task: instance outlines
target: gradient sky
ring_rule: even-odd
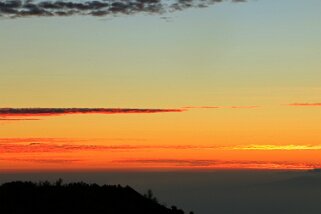
[[[0,108],[43,108],[48,108],[53,111],[58,108],[99,108],[181,110],[177,112],[97,114],[76,113],[59,115],[26,114],[18,115],[0,113],[0,171],[6,171],[119,169],[123,170],[158,169],[220,169],[243,168],[276,169],[305,169],[321,167],[321,60],[320,0],[284,0],[280,1],[262,0],[239,3],[223,2],[204,8],[194,8],[162,14],[140,14],[97,17],[93,16],[0,18],[1,33],[0,38]]]

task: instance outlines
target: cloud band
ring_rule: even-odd
[[[293,103],[289,104],[289,106],[298,107],[321,107],[321,103]]]
[[[23,117],[46,116],[55,116],[73,114],[143,114],[158,113],[177,112],[181,112],[185,110],[181,109],[144,109],[124,108],[0,108],[0,120],[7,120],[7,117]],[[14,120],[19,120],[18,118]]]
[[[158,14],[180,10],[195,7],[207,7],[212,4],[226,1],[228,0],[175,0],[171,1],[161,0],[94,0],[82,2],[70,1],[64,1],[60,0],[56,1],[47,1],[19,0],[0,0],[0,16],[8,17],[12,18],[36,16],[40,17],[61,16],[83,15],[96,16],[104,16],[116,14],[125,14],[127,15],[139,13],[145,13]],[[244,2],[247,0],[231,0],[231,2]]]

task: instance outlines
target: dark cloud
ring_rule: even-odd
[[[156,113],[177,112],[181,112],[185,110],[181,109],[141,109],[121,108],[0,108],[0,120],[6,120],[11,119],[7,117],[20,117],[51,116],[55,116],[73,114],[139,114],[146,113],[144,114],[152,113]],[[23,119],[18,120],[24,120]]]
[[[178,112],[182,112],[186,111],[190,109],[252,109],[259,108],[259,106],[184,106],[186,107],[171,109],[150,109],[128,108],[0,108],[0,121],[12,121],[35,120],[39,120],[39,118],[28,118],[31,117],[57,116],[63,115],[76,114],[144,114],[159,113]],[[140,1],[146,1],[142,0]]]
[[[218,3],[226,1],[235,2],[244,2],[247,0],[175,0],[171,1],[159,0],[95,0],[82,2],[68,1],[64,1],[60,0],[56,1],[44,1],[22,0],[0,0],[0,16],[14,18],[20,17],[41,16],[63,16],[80,15],[103,16],[117,14],[131,14],[142,13],[159,14],[196,7],[207,7],[215,3]]]

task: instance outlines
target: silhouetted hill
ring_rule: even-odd
[[[174,206],[170,209],[158,203],[155,198],[143,196],[129,186],[123,187],[119,185],[106,185],[100,186],[96,184],[76,183],[62,184],[61,180],[52,185],[48,182],[37,183],[16,181],[4,184],[0,186],[0,214],[24,214],[28,213],[37,214],[181,214],[185,213]]]

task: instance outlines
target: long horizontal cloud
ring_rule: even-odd
[[[230,161],[222,160],[195,159],[194,159],[127,159],[123,160],[114,161],[119,163],[134,164],[138,164],[144,167],[153,166],[157,165],[163,167],[177,167],[202,168],[227,169],[225,168],[246,169],[312,169],[320,167],[320,165],[311,164],[307,163],[287,162],[273,161],[258,161],[234,160]]]
[[[321,150],[321,145],[243,145],[239,146],[225,147],[226,150],[254,150],[252,151],[259,150],[268,151],[279,150],[283,151],[300,150]]]
[[[40,119],[34,118],[0,118],[0,121],[33,121],[38,120]]]
[[[56,1],[44,0],[40,1],[26,0],[0,0],[0,16],[14,18],[18,17],[43,16],[65,16],[80,15],[103,16],[117,14],[127,14],[145,13],[158,14],[196,7],[207,7],[215,3],[223,2],[228,0],[175,0],[171,1],[161,0],[93,0],[84,2],[70,1],[64,1],[60,0]],[[230,0],[232,2],[244,2],[247,0]]]
[[[188,109],[252,109],[259,108],[259,106],[186,106],[181,108]]]
[[[78,143],[82,142],[82,143],[95,141],[96,142],[100,142],[104,143],[112,141],[131,141],[129,142],[136,141],[144,141],[147,139],[141,138],[0,138],[0,144],[28,144],[47,143],[59,144],[74,143]]]
[[[185,109],[141,109],[121,108],[0,108],[0,119],[5,120],[9,117],[24,117],[47,116],[55,116],[73,114],[145,114],[156,113],[179,112],[183,112]],[[13,119],[16,120],[23,120],[23,118]]]
[[[31,120],[29,121],[39,120],[39,118],[33,118],[35,117],[58,116],[62,115],[85,114],[144,114],[161,113],[178,112],[182,112],[187,111],[191,109],[252,109],[259,108],[259,106],[186,106],[181,108],[167,109],[150,109],[128,108],[0,108],[0,121],[18,121]]]
[[[129,159],[127,160],[122,160],[116,161],[114,162],[129,163],[137,163],[147,165],[151,165],[160,164],[176,166],[187,166],[191,167],[195,166],[198,167],[211,166],[215,165],[219,163],[220,162],[216,160],[212,160],[192,159]]]
[[[0,153],[53,153],[51,152],[60,153],[67,153],[81,151],[104,151],[125,150],[134,150],[139,149],[148,148],[147,146],[143,146],[119,145],[104,146],[98,145],[90,145],[68,144],[60,144],[38,143],[31,143],[29,144],[21,144],[23,145],[15,144],[0,144]]]
[[[99,152],[102,151],[106,152],[111,151],[145,150],[159,150],[163,149],[174,150],[216,150],[235,151],[233,150],[242,151],[310,151],[321,150],[321,145],[310,145],[306,144],[290,145],[292,144],[284,145],[254,145],[256,144],[246,145],[223,146],[217,145],[156,145],[142,144],[138,145],[132,144],[132,140],[136,141],[140,139],[89,139],[57,138],[0,138],[0,153],[47,153],[54,152],[63,153],[87,151],[95,151]],[[112,144],[109,142],[120,141],[131,141],[130,145],[128,144]],[[105,144],[109,141],[108,145]]]
[[[79,162],[81,161],[80,159],[76,159],[66,158],[65,159],[59,158],[0,158],[0,161],[20,162],[28,162],[44,164],[65,164],[70,163]]]
[[[321,103],[292,103],[287,105],[290,105],[288,106],[301,107],[321,107]]]
[[[120,160],[114,160],[109,163],[116,164],[126,164],[129,168],[133,167],[134,168],[150,168],[148,167],[157,168],[161,167],[168,168],[196,169],[271,169],[306,170],[310,170],[319,169],[321,165],[309,163],[272,161],[262,161],[240,160],[222,160],[200,159],[124,159]],[[85,162],[87,161],[83,159],[79,159],[64,157],[65,158],[58,157],[46,158],[38,157],[30,158],[0,157],[0,161],[19,162],[29,162],[48,165],[46,164],[57,165]],[[106,164],[106,162],[103,162],[102,166]]]
[[[101,145],[89,144],[85,145],[79,144],[68,144],[46,143],[30,143],[26,144],[26,143],[21,144],[13,143],[6,143],[0,142],[0,153],[50,153],[54,152],[55,153],[67,153],[74,152],[93,151],[101,152],[116,151],[140,150],[153,150],[157,149],[158,150],[165,149],[174,150],[172,149],[179,150],[183,150],[206,149],[215,149],[216,147],[205,146],[181,145],[172,145],[168,146],[164,145],[109,145]]]

